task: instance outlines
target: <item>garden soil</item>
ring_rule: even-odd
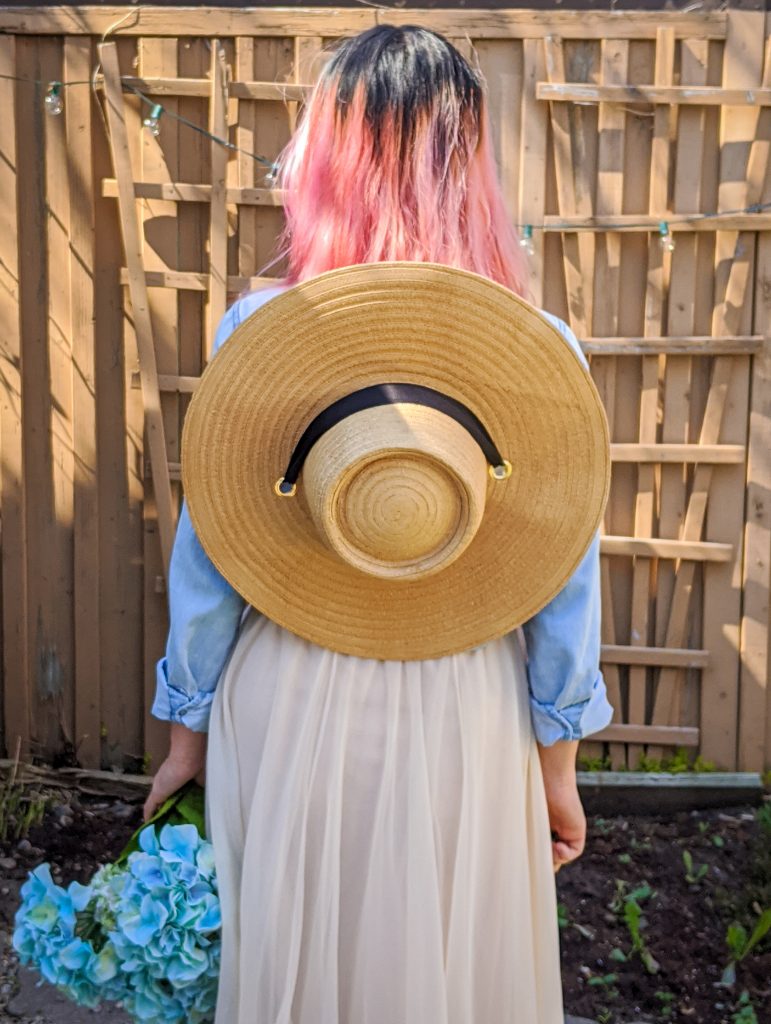
[[[580,1019],[605,1024],[670,1021],[697,1024],[771,1024],[771,933],[737,965],[735,985],[726,988],[718,984],[730,957],[725,934],[730,923],[739,922],[750,932],[761,910],[771,906],[771,829],[760,821],[771,809],[771,804],[759,817],[757,808],[744,806],[652,816],[588,817],[587,844],[582,856],[556,874],[565,1010]],[[22,840],[0,841],[0,1022],[18,1024],[65,1024],[99,1019],[104,1024],[124,1024],[126,1018],[114,1009],[94,1012],[73,1007],[46,986],[35,988],[31,973],[19,969],[9,944],[20,886],[30,869],[43,861],[51,862],[55,879],[65,885],[74,878],[86,884],[98,865],[116,857],[141,819],[141,805],[73,794],[65,803],[60,796],[51,803],[43,821]]]

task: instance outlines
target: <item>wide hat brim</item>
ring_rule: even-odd
[[[512,292],[482,276],[436,264],[401,262],[360,265],[331,271],[297,285],[271,299],[242,323],[206,369],[186,415],[182,444],[182,479],[193,526],[210,560],[245,600],[281,626],[323,647],[363,657],[412,660],[444,656],[496,639],[530,619],[562,589],[586,552],[601,521],[609,490],[610,462],[607,418],[592,379],[565,338],[541,313]],[[394,381],[425,385],[461,401],[477,414],[514,470],[506,481],[489,481],[484,516],[474,539],[457,559],[437,573],[418,579],[381,579],[353,567],[322,542],[303,496],[302,477],[295,498],[281,498],[273,491],[303,430],[322,409],[358,388]]]

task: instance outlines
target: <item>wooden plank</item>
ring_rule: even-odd
[[[211,201],[211,185],[190,183],[171,182],[159,183],[135,181],[134,190],[136,198],[172,200],[178,202],[207,203]],[[283,206],[283,190],[258,187],[253,188],[230,187],[225,189],[226,203],[232,205]],[[102,192],[104,196],[118,198],[118,189],[116,179],[107,177],[102,182]]]
[[[622,109],[601,105],[598,115],[598,152],[596,210],[599,216],[623,212],[626,114]],[[601,335],[617,335],[621,279],[621,236],[609,233],[599,238],[594,269],[594,317],[593,330]],[[604,40],[601,45],[601,80],[605,83],[626,81],[628,73],[629,43],[625,40]],[[611,437],[615,428],[615,415],[617,363],[614,358],[591,363],[591,372],[607,413]],[[610,559],[604,556],[601,560],[602,634],[606,650],[615,647],[618,633],[614,609]],[[603,670],[608,698],[614,709],[613,722],[621,723],[624,704],[619,670],[615,662],[605,662]],[[608,753],[612,765],[621,766],[626,760],[626,751],[622,744],[611,744]],[[601,531],[605,535],[612,534],[612,503],[608,502]],[[591,740],[584,745],[587,757],[602,755],[602,744]]]
[[[472,38],[532,38],[554,33],[570,39],[626,38],[631,39],[654,39],[659,25],[670,26],[678,37],[725,39],[726,14],[722,11],[688,13],[665,11],[568,11],[494,10],[474,9],[470,10],[411,10],[409,21],[414,24],[424,24],[448,36],[468,36]],[[284,36],[290,26],[291,35],[329,37],[358,33],[375,24],[376,14],[381,23],[404,24],[404,12],[399,10],[320,9],[242,8],[209,9],[188,7],[184,13],[184,32],[186,36]],[[126,18],[126,8],[118,6],[40,7],[11,6],[0,9],[0,31],[23,34],[77,34],[104,35],[117,21]],[[174,8],[143,6],[131,12],[135,15],[121,24],[120,35],[180,36],[180,11]]]
[[[227,232],[226,183],[228,163],[228,150],[218,143],[211,141],[211,180],[212,184],[210,214],[209,267],[210,283],[207,318],[206,355],[210,355],[216,330],[225,312],[227,305]],[[227,93],[228,71],[223,50],[217,39],[212,39],[211,90],[209,113],[209,132],[220,138],[227,138]]]
[[[478,63],[487,83],[488,95],[488,107],[493,136],[494,149],[504,198],[510,219],[517,222],[519,210],[519,165],[518,154],[521,131],[523,70],[521,44],[515,41],[503,40],[480,40],[476,49]]]
[[[705,152],[705,108],[690,107],[679,112],[675,145],[676,174],[674,182],[673,209],[676,213],[697,213],[703,208],[702,183]],[[705,240],[695,233],[678,236],[677,247],[672,255],[670,291],[667,307],[667,332],[676,335],[684,335],[695,330],[695,312],[699,245]],[[691,431],[692,359],[686,354],[668,354],[664,365],[662,441],[679,445],[688,443]],[[661,468],[659,508],[659,532],[661,536],[677,538],[680,534],[687,498],[688,470],[686,466],[668,465]],[[701,40],[684,40],[681,46],[681,81],[690,85],[706,84],[708,72],[708,44]],[[666,623],[674,584],[674,565],[670,563],[658,566],[656,598],[656,614],[659,637]],[[694,705],[690,710],[694,718],[686,724],[696,724],[698,694],[694,694]],[[680,716],[668,724],[685,724]],[[682,646],[691,646],[685,637]]]
[[[95,228],[94,193],[95,185],[92,166],[92,100],[89,90],[71,89],[68,94],[65,107],[70,217],[69,266],[73,373],[72,379],[74,503],[73,546],[74,572],[74,634],[75,738],[78,761],[84,767],[99,768],[101,761],[101,725],[99,547],[94,541],[98,529],[97,444],[95,359],[96,336],[94,316]],[[93,62],[91,40],[86,37],[67,37],[64,42],[64,80],[88,79]]]
[[[583,231],[658,232],[661,220],[666,219],[671,232],[692,231],[712,233],[718,231],[758,231],[771,229],[771,213],[720,213],[706,218],[672,214],[662,208],[647,215],[629,214],[599,217],[578,215],[547,215],[544,219],[543,230],[548,232]]]
[[[597,85],[582,83],[572,83],[560,84],[540,81],[537,85],[537,96],[539,100],[559,102],[602,102],[627,105],[634,104],[657,104],[686,106],[691,105],[771,106],[771,89],[728,89],[723,87],[686,85],[662,87],[655,86]],[[698,39],[698,43],[706,43],[705,39]]]
[[[168,740],[168,727],[150,714],[156,688],[156,662],[163,655],[168,627],[168,619],[164,588],[161,583],[164,577],[164,559],[160,539],[159,507],[155,474],[147,472],[143,505],[144,585],[143,613],[144,617],[143,644],[144,659],[143,713],[144,750],[158,758]],[[180,254],[178,211],[175,203],[156,198],[139,205],[143,242],[142,262],[146,272],[178,272]],[[140,172],[143,179],[162,183],[178,178],[182,169],[179,156],[179,138],[186,131],[173,116],[178,111],[178,100],[172,97],[163,102],[166,113],[160,123],[160,134],[157,138],[147,130],[141,131]],[[154,290],[148,297],[157,371],[166,374],[179,374],[179,357],[178,296],[174,290]],[[144,75],[170,76],[178,70],[178,44],[176,39],[140,38],[138,42],[139,71]],[[180,453],[180,404],[177,394],[163,394],[160,399],[167,459],[178,460]],[[176,520],[179,492],[178,484],[172,487],[172,509]]]
[[[619,724],[610,725],[594,734],[595,738],[610,741],[624,742],[633,745],[649,744],[655,743],[659,745],[672,746],[699,747],[699,730],[694,728],[666,726],[656,726],[640,724]]]
[[[255,104],[246,97],[239,96],[236,136],[236,143],[241,151],[235,156],[239,187],[252,189],[256,186],[255,173],[255,161],[247,154],[256,152],[256,117]],[[257,234],[257,211],[253,209],[238,209],[238,273],[242,275],[250,275],[255,267]],[[236,41],[236,75],[240,78],[251,78],[254,74],[254,40],[250,37],[238,37]],[[230,96],[236,95],[231,82]]]
[[[610,445],[613,462],[685,463],[743,464],[745,459],[745,447],[741,445],[706,445],[679,443],[629,444],[615,443]]]
[[[634,647],[623,645],[603,645],[601,649],[601,663],[629,665],[633,664],[656,666],[665,665],[694,668],[704,668],[709,662],[709,652],[705,650],[685,649],[675,649],[655,647]]]
[[[657,240],[650,240],[648,248],[647,277],[644,316],[644,329],[647,336],[660,336],[662,332],[665,300],[671,266],[670,254],[662,250]],[[667,210],[668,204],[670,157],[670,108],[658,107],[654,115],[649,190],[649,210]],[[650,558],[635,559],[632,578],[631,643],[645,645],[652,641],[651,609],[655,588],[655,566]],[[659,412],[659,360],[657,356],[643,356],[638,439],[641,445],[653,445],[657,439]],[[635,503],[634,533],[636,538],[653,538],[656,530],[657,475],[654,466],[641,463],[638,469],[637,493]],[[632,667],[629,678],[629,720],[634,723],[645,723],[652,678],[646,668]],[[675,39],[671,30],[662,27],[657,34],[654,76],[656,85],[670,85],[674,77]],[[643,750],[631,744],[628,750],[629,765],[635,766]],[[650,554],[662,550],[662,542],[643,542]]]
[[[72,534],[73,512],[71,299],[68,275],[59,271],[69,263],[69,178],[64,117],[50,117],[35,110],[22,134],[30,136],[28,154],[39,166],[25,168],[19,139],[19,172],[24,175],[24,202],[44,203],[34,234],[20,233],[27,240],[22,264],[30,260],[30,247],[40,248],[39,280],[30,283],[30,292],[21,294],[22,321],[31,329],[23,334],[22,360],[27,514],[30,665],[34,690],[32,713],[39,755],[52,758],[57,750],[74,747],[73,624],[72,605],[61,596],[72,593]],[[47,81],[62,78],[62,49],[58,39],[39,40],[33,59],[38,78]],[[39,110],[41,100],[36,90],[28,90]],[[39,186],[30,182],[29,175],[40,176]],[[36,311],[24,310],[31,303],[37,303]]]
[[[756,315],[769,332],[763,352],[753,358],[746,493],[747,514],[744,529],[744,561],[742,573],[743,604],[741,622],[740,649],[738,770],[762,771],[771,761],[771,705],[769,699],[769,588],[771,581],[771,389],[771,299],[759,282],[771,278],[771,238],[764,237],[758,253],[758,308]]]
[[[518,223],[534,225],[543,223],[546,199],[547,143],[547,109],[535,99],[535,83],[545,72],[545,55],[542,41],[535,39],[523,39],[522,128],[520,140],[519,212]],[[542,306],[544,299],[543,267],[544,263],[544,242],[543,231],[534,232],[532,240],[533,255],[528,258],[526,287],[530,298],[538,306]]]
[[[580,112],[555,103],[550,105],[555,171],[560,214],[575,215],[591,218],[593,213],[591,188],[587,179],[588,171],[584,153],[586,143],[583,119]],[[565,232],[562,238],[565,285],[567,293],[570,324],[575,333],[583,335],[591,332],[593,315],[593,297],[591,288],[585,286],[594,265],[594,242],[591,233]],[[547,75],[550,81],[564,82],[566,77],[563,41],[557,36],[547,36],[544,41]]]
[[[23,756],[28,757],[31,732],[27,624],[25,487],[23,453],[20,298],[19,226],[17,208],[16,88],[16,39],[0,35],[0,122],[8,127],[0,133],[0,439],[2,446],[0,465],[0,509],[2,513],[2,580],[3,734],[6,750],[14,751],[20,741]]]
[[[601,551],[607,554],[641,556],[647,558],[669,558],[696,561],[720,562],[724,563],[733,561],[735,551],[733,545],[725,543],[700,541],[674,540],[659,538],[604,536],[601,540]],[[636,642],[643,637],[633,634]]]
[[[651,354],[731,355],[736,354],[754,354],[762,349],[763,339],[761,335],[737,335],[722,337],[692,335],[679,337],[590,337],[579,340],[585,354],[595,356],[611,356],[622,355],[631,356]]]
[[[270,100],[283,102],[292,101],[301,101],[312,88],[312,84],[260,81],[256,81],[248,77],[251,73],[237,70],[237,80],[229,82],[228,95],[237,99]],[[211,94],[211,82],[209,78],[197,78],[146,76],[142,77],[122,76],[124,87],[138,89],[149,96],[164,96],[208,98]],[[236,41],[237,52],[250,44],[253,50],[253,39],[249,37],[240,37]],[[103,80],[99,77],[96,84],[100,86]]]
[[[133,192],[130,159],[117,54],[115,43],[102,43],[99,48],[100,59],[104,68],[106,104],[116,178],[118,182],[122,232],[129,274],[134,323],[140,355],[140,369],[148,439],[153,468],[153,478],[158,509],[159,528],[164,565],[167,573],[174,532],[175,517],[169,475],[154,346],[147,291],[144,280],[141,245]]]

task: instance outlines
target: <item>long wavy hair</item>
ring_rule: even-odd
[[[276,185],[284,190],[285,228],[279,241],[279,253],[287,259],[288,285],[331,269],[354,264],[394,260],[435,262],[477,272],[523,294],[525,290],[524,256],[505,206],[493,153],[484,79],[443,36],[422,27],[407,26],[377,26],[345,41],[330,59],[306,102],[295,132],[275,165]]]

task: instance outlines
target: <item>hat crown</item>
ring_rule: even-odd
[[[304,490],[316,527],[323,539],[344,560],[365,573],[388,579],[411,579],[437,572],[455,560],[473,540],[484,513],[488,478],[486,458],[470,434],[451,417],[435,409],[409,402],[367,409],[347,417],[324,434],[313,446],[304,465]]]

